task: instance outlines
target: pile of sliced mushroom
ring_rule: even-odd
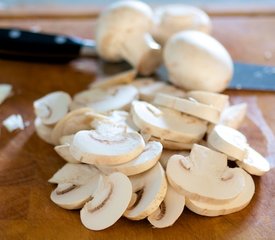
[[[154,227],[161,228],[173,225],[182,213],[185,206],[195,213],[206,216],[215,216],[233,213],[246,207],[254,195],[255,187],[251,174],[262,175],[270,169],[268,161],[249,145],[245,136],[237,130],[245,116],[246,105],[242,104],[230,106],[228,95],[201,91],[184,91],[168,84],[151,79],[135,79],[135,72],[130,71],[114,76],[91,85],[89,90],[77,94],[71,98],[67,93],[61,92],[51,93],[34,102],[34,107],[36,115],[35,126],[38,136],[54,146],[55,151],[67,162],[48,182],[58,185],[51,195],[51,200],[60,207],[67,209],[80,209],[80,219],[84,226],[92,230],[101,230],[113,225],[121,216],[133,220],[147,219]],[[236,162],[236,168],[229,168],[227,164],[228,160]]]

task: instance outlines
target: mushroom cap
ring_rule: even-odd
[[[81,222],[83,223],[85,227],[91,230],[101,230],[106,228],[114,224],[123,214],[130,202],[132,194],[132,188],[131,183],[127,177],[123,174],[118,172],[110,175],[110,176],[103,178],[101,176],[101,180],[96,191],[93,195],[93,199],[89,202],[85,204],[80,213]]]
[[[54,143],[51,138],[51,135],[53,130],[53,126],[43,124],[43,123],[39,117],[36,117],[34,121],[34,124],[35,130],[37,134],[41,139],[50,144],[54,144]]]
[[[126,0],[122,1],[118,1],[112,4],[106,9],[102,13],[99,17],[97,22],[95,35],[97,52],[100,56],[106,60],[111,61],[117,61],[122,60],[122,56],[120,51],[122,43],[126,40],[128,36],[134,33],[139,33],[149,32],[153,25],[153,14],[151,8],[146,4],[140,1],[129,1]]]
[[[172,36],[167,42],[164,48],[164,62],[169,74],[169,80],[177,86],[181,87],[188,90],[202,90],[214,92],[221,92],[226,88],[233,74],[233,63],[229,54],[223,46],[216,40],[212,37],[204,33],[197,31],[193,31],[188,31],[180,32]]]
[[[244,177],[240,168],[231,168],[227,167],[227,157],[223,154],[204,147],[195,143],[189,157],[185,157],[180,155],[173,155],[168,161],[166,172],[169,182],[177,191],[183,194],[187,197],[194,200],[216,203],[229,201],[238,196],[245,186]]]
[[[245,187],[237,197],[226,203],[222,204],[215,204],[199,201],[192,200],[190,199],[186,199],[186,206],[192,211],[200,215],[207,216],[215,216],[224,215],[236,212],[241,210],[247,206],[251,200],[255,192],[255,186],[254,182],[252,178],[249,174],[244,171],[242,171],[244,176],[245,183]]]

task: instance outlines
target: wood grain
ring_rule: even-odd
[[[98,76],[105,74],[102,63],[92,59],[83,59],[67,65],[35,64],[19,62],[0,61],[0,82],[12,83],[14,90],[13,96],[6,101],[0,107],[0,122],[11,114],[21,113],[25,121],[30,121],[31,125],[23,131],[8,133],[1,124],[0,149],[0,239],[33,239],[37,240],[48,239],[163,239],[235,239],[239,240],[274,239],[275,233],[275,190],[274,186],[275,174],[274,168],[263,177],[254,177],[256,185],[256,192],[250,205],[240,212],[220,217],[211,218],[199,216],[185,209],[181,217],[172,227],[165,229],[153,229],[147,221],[135,222],[122,218],[113,226],[106,230],[99,232],[88,231],[80,222],[78,211],[67,211],[58,207],[51,202],[49,196],[53,188],[47,181],[57,169],[65,163],[57,156],[52,147],[39,139],[34,132],[33,123],[34,116],[32,106],[34,100],[49,92],[62,89],[72,95],[83,89]],[[274,27],[275,23],[275,17],[262,17],[258,18],[248,17],[213,17],[214,27],[214,35],[228,48],[234,59],[248,62],[275,65],[275,47],[274,43],[275,37]],[[74,34],[82,37],[93,38],[94,19],[87,18],[85,19],[63,19],[0,20],[0,26],[15,26],[28,27],[37,25],[46,31]],[[245,99],[252,98],[256,99],[259,109],[268,125],[275,133],[275,93],[270,93],[227,91],[233,101],[241,97]],[[247,117],[241,129],[248,137],[249,143],[263,154],[267,154],[267,142],[263,132]],[[268,61],[264,57],[263,50],[271,51],[274,55]]]

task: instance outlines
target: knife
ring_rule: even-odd
[[[4,59],[15,60],[34,61],[52,63],[65,63],[79,57],[86,56],[97,57],[95,41],[86,39],[61,35],[48,34],[26,31],[15,28],[2,28],[0,31],[0,58]],[[266,91],[275,91],[275,67],[249,64],[234,62],[234,75],[227,89],[234,89]],[[167,80],[168,76],[165,68],[163,66],[157,71],[161,79]]]

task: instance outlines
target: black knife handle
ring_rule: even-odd
[[[76,58],[80,55],[84,42],[82,39],[78,38],[70,37],[62,35],[58,35],[38,33],[26,31],[15,28],[2,28],[0,31],[0,58],[4,59],[15,60],[33,61],[53,63],[65,63],[71,60]]]

